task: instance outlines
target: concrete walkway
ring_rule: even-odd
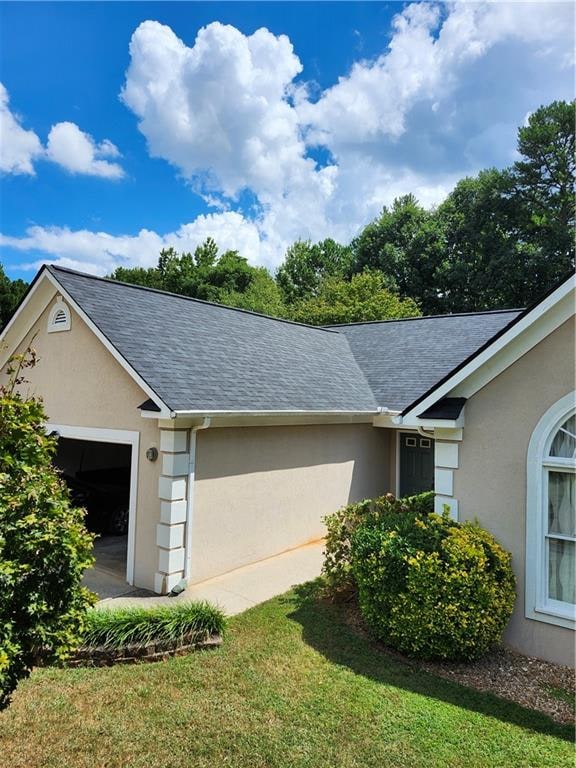
[[[229,572],[190,587],[176,597],[164,596],[145,596],[129,595],[105,598],[96,605],[101,608],[111,608],[137,605],[143,607],[193,600],[206,600],[220,607],[227,616],[237,614],[288,590],[293,586],[315,578],[320,574],[323,558],[324,541],[311,543],[256,563]]]

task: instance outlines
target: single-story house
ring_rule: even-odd
[[[127,522],[126,581],[164,594],[182,580],[196,583],[323,537],[323,516],[352,501],[388,492],[403,495],[434,488],[439,512],[446,506],[455,520],[477,519],[512,553],[518,588],[517,605],[505,638],[510,646],[526,653],[564,664],[574,664],[575,590],[575,283],[571,276],[529,309],[459,314],[317,328],[96,277],[53,266],[43,266],[2,335],[0,365],[33,342],[41,361],[28,374],[30,390],[43,396],[51,430],[60,435],[62,469],[75,477],[97,476],[99,470],[124,472]]]

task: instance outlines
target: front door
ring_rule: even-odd
[[[427,491],[434,490],[434,442],[432,438],[424,437],[417,433],[400,433],[400,450],[399,493],[400,497],[415,495]]]

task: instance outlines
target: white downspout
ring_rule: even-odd
[[[189,455],[189,466],[187,488],[186,521],[185,540],[185,557],[184,580],[186,582],[190,579],[192,560],[192,531],[193,509],[195,474],[196,434],[199,430],[207,429],[211,423],[211,417],[205,417],[200,425],[191,428],[190,432]]]

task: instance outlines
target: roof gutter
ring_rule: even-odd
[[[265,417],[296,416],[329,416],[333,415],[344,416],[361,416],[376,415],[389,412],[387,408],[375,408],[368,410],[325,410],[321,411],[305,410],[260,410],[256,411],[250,410],[178,410],[170,412],[170,417],[175,419],[182,418],[196,418],[201,417],[205,418],[222,417],[235,417],[239,416],[254,417],[258,416]],[[157,419],[159,414],[154,414]]]

